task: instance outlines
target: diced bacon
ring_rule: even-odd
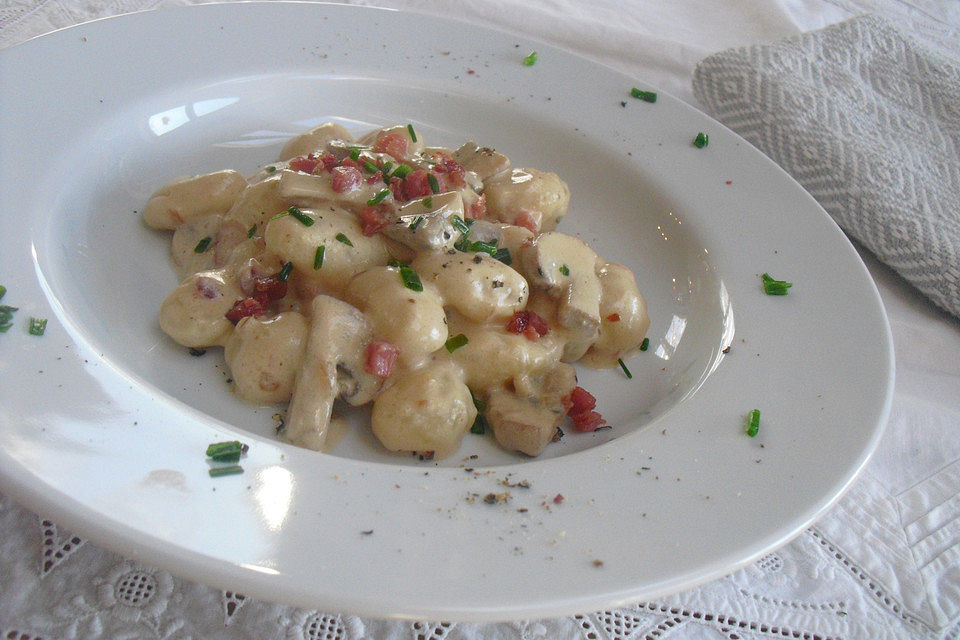
[[[469,218],[478,220],[483,218],[486,213],[486,194],[482,194],[477,200],[470,204],[466,213],[467,217]]]
[[[579,431],[584,432],[591,432],[607,423],[597,411],[588,411],[571,416],[574,427]]]
[[[401,186],[402,201],[407,201],[427,196],[433,193],[429,183],[427,170],[419,169],[408,174],[403,180]]]
[[[574,415],[593,410],[596,406],[596,398],[583,388],[578,386],[573,390],[569,396],[570,408],[568,411],[569,414]]]
[[[437,175],[443,191],[459,189],[465,185],[465,168],[449,156],[443,155],[442,158],[433,168]]]
[[[365,350],[365,355],[364,370],[368,373],[375,375],[381,378],[387,378],[392,374],[399,352],[399,348],[391,343],[384,341],[376,340],[369,343]]]
[[[377,171],[377,172],[365,178],[366,183],[371,185],[381,183],[383,180],[383,175],[381,171]]]
[[[340,163],[337,157],[330,153],[325,151],[320,154],[319,158],[323,166],[325,171],[330,171]]]
[[[390,133],[381,133],[376,139],[373,146],[374,153],[384,153],[389,155],[398,161],[403,161],[406,156],[408,148],[408,139],[398,132],[392,132]]]
[[[200,276],[196,282],[196,287],[201,296],[208,299],[214,299],[219,297],[223,294],[220,289],[220,282],[214,278],[207,276]]]
[[[294,158],[289,161],[289,168],[295,171],[307,173],[312,173],[321,162],[320,158],[311,154],[307,156],[299,156]]]
[[[339,162],[339,166],[354,168],[358,170],[362,169],[361,164],[357,161],[349,157],[345,157]]]
[[[246,317],[263,315],[265,311],[264,305],[259,301],[251,296],[237,301],[234,306],[224,315],[230,322],[235,325],[242,319]]]
[[[526,228],[535,234],[539,233],[539,223],[533,215],[527,209],[521,209],[517,214],[512,224]]]
[[[357,214],[362,230],[363,235],[368,236],[374,235],[390,224],[390,218],[387,212],[379,208],[372,206],[364,206]]]
[[[274,276],[256,277],[253,283],[253,297],[264,305],[284,297],[287,292],[287,283]]]
[[[348,166],[338,166],[331,171],[332,177],[332,181],[331,185],[333,190],[338,193],[344,193],[356,189],[363,182],[363,177],[359,169]]]
[[[622,319],[618,313],[613,313],[606,316],[606,319],[610,322],[618,322]]]
[[[533,311],[523,310],[514,313],[512,317],[508,321],[505,327],[508,332],[519,334],[523,334],[526,338],[532,341],[536,341],[549,332],[549,326],[545,320]]]

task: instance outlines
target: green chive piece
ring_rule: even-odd
[[[405,287],[411,290],[419,292],[423,290],[423,286],[419,277],[415,270],[407,266],[401,266],[399,270],[401,278]]]
[[[350,147],[350,151],[349,156],[353,161],[358,161],[360,156],[360,147]]]
[[[422,203],[424,207],[424,208],[433,210],[432,209],[433,207],[433,203],[432,196],[427,196],[422,199]]]
[[[341,232],[336,235],[335,238],[338,241],[348,246],[353,247],[354,245],[346,235]]]
[[[618,358],[618,363],[626,376],[629,380],[633,378],[632,374],[622,359],[623,358]]]
[[[693,141],[693,145],[698,148],[703,148],[707,146],[709,142],[709,135],[702,132],[699,132],[696,136]]]
[[[6,323],[0,324],[0,333],[6,333],[13,324],[14,323],[8,322]]]
[[[245,445],[238,440],[215,443],[211,443],[206,450],[206,457],[212,457],[233,452],[243,452],[247,449],[247,445]]]
[[[382,189],[373,197],[367,201],[367,205],[373,206],[378,204],[384,200],[390,193],[390,189]]]
[[[257,224],[253,224],[249,230],[248,228],[247,236],[248,240],[254,237],[256,233],[257,229]]]
[[[235,463],[239,461],[241,456],[242,451],[239,449],[228,451],[222,453],[218,453],[210,456],[211,460],[215,462],[228,463]]]
[[[281,268],[277,275],[278,281],[285,282],[289,277],[293,269],[293,263],[288,261]]]
[[[536,51],[531,51],[531,53],[526,56],[523,60],[523,66],[533,66],[538,60],[538,55]]]
[[[478,435],[483,435],[486,430],[487,422],[484,416],[487,409],[486,403],[482,400],[476,397],[472,390],[470,390],[471,396],[476,409],[477,409],[477,416],[470,430],[471,433]]]
[[[387,266],[398,268],[402,267],[409,266],[408,263],[399,260],[395,258],[393,258],[388,262]]]
[[[763,273],[761,276],[764,292],[768,295],[787,295],[789,287],[792,287],[792,283],[772,278],[768,273]]]
[[[436,194],[440,193],[440,187],[437,179],[435,175],[431,173],[428,173],[427,178],[430,187],[432,192]]]
[[[455,215],[451,217],[451,222],[452,226],[463,234],[469,234],[470,226],[462,217]]]
[[[745,432],[750,437],[754,437],[758,434],[760,421],[760,412],[758,409],[754,409],[749,412],[748,417],[747,426]]]
[[[642,342],[639,348],[640,351],[646,351],[648,350],[650,341],[648,337],[645,337]]]
[[[319,245],[316,249],[313,266],[314,270],[318,270],[322,267],[324,258],[325,245]]]
[[[267,173],[273,173],[277,171],[277,167],[271,165],[264,168]]]
[[[389,184],[390,171],[393,167],[393,162],[388,161],[383,163],[380,169],[382,173],[383,179],[385,183]]]
[[[32,317],[29,320],[28,333],[35,336],[43,336],[47,323],[47,319]]]
[[[408,124],[407,127],[408,132],[410,136],[412,142],[417,143],[418,139],[412,124]]]
[[[424,220],[424,216],[417,216],[414,220],[409,227],[409,229],[411,232],[415,231],[421,225]]]
[[[560,273],[565,276],[569,276],[570,272],[569,268],[566,264],[562,264],[559,269]]]
[[[397,177],[403,180],[413,169],[411,166],[404,163],[400,163],[393,172],[391,177]]]
[[[237,464],[232,464],[232,465],[210,468],[209,471],[209,476],[213,478],[230,475],[243,474],[243,468]]]
[[[512,257],[508,248],[503,247],[496,250],[492,255],[492,257],[498,260],[507,265],[512,265]]]
[[[0,333],[6,333],[12,325],[13,313],[19,309],[8,305],[0,305]]]
[[[448,352],[452,353],[458,349],[464,346],[468,343],[468,339],[466,335],[461,333],[447,339],[444,345]]]
[[[655,103],[657,99],[657,94],[654,92],[641,90],[637,88],[632,88],[630,92],[631,97],[645,101],[651,103]]]
[[[200,240],[194,248],[194,253],[201,254],[207,251],[210,246],[212,242],[212,237],[206,236]]]
[[[369,173],[373,174],[381,170],[374,164],[370,160],[366,160],[363,165],[364,169]]]
[[[496,244],[482,241],[476,241],[469,244],[468,250],[472,252],[478,252],[485,253],[492,256],[497,250]]]
[[[288,213],[291,215],[304,225],[308,227],[314,225],[314,220],[305,214],[298,208],[296,206],[292,206],[288,209]]]
[[[2,299],[6,293],[7,291],[6,287],[2,285],[0,285],[0,299]]]

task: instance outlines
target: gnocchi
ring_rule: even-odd
[[[282,437],[296,445],[323,450],[336,404],[372,405],[371,430],[386,450],[440,458],[456,452],[464,435],[483,422],[501,446],[533,457],[542,453],[566,418],[584,432],[605,424],[590,393],[578,386],[573,362],[608,368],[640,348],[650,322],[633,274],[624,266],[603,260],[583,240],[554,230],[568,208],[571,192],[559,175],[531,168],[514,168],[506,156],[470,141],[455,150],[427,146],[411,125],[386,126],[356,138],[340,124],[326,123],[287,142],[278,159],[248,178],[233,170],[175,180],[157,190],[143,209],[143,222],[154,229],[171,232],[172,263],[182,281],[167,297],[159,311],[159,327],[175,342],[189,348],[223,347],[235,394],[253,404],[289,403]]]

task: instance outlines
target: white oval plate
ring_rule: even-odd
[[[13,328],[0,336],[0,487],[24,503],[105,546],[194,580],[285,603],[367,615],[487,620],[570,614],[666,594],[717,577],[786,542],[834,502],[872,454],[889,409],[893,371],[890,331],[875,287],[847,239],[814,201],[770,161],[722,126],[665,94],[653,105],[627,96],[638,81],[551,47],[461,23],[390,11],[330,5],[268,3],[215,5],[160,10],[80,25],[1,52],[0,281],[8,290],[2,303],[18,307]],[[411,122],[430,143],[451,146],[472,138],[505,152],[516,164],[557,171],[573,189],[572,211],[561,227],[634,270],[652,311],[651,348],[628,361],[633,380],[617,370],[581,372],[581,384],[595,393],[612,430],[567,436],[536,461],[503,453],[487,437],[467,436],[460,454],[439,464],[385,454],[361,425],[329,455],[289,447],[273,438],[273,408],[249,408],[229,394],[220,355],[192,358],[162,335],[155,320],[159,304],[174,284],[166,236],[144,228],[137,212],[154,188],[174,177],[232,167],[249,173],[272,160],[286,139],[330,118],[360,132],[378,125]],[[203,451],[208,443],[236,437],[251,444],[243,475],[211,479]],[[765,271],[795,284],[785,297],[764,296],[758,276]],[[763,418],[757,438],[744,435],[744,416],[756,407]],[[30,316],[50,319],[42,338],[25,331]],[[700,130],[711,136],[706,149],[691,144]],[[521,62],[533,48],[540,54],[534,67]]]

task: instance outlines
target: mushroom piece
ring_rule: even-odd
[[[180,179],[167,184],[156,191],[147,202],[142,213],[143,221],[153,229],[172,230],[184,222],[211,213],[225,213],[230,209],[247,186],[246,180],[238,171],[226,170],[208,174]]]
[[[464,217],[464,203],[460,193],[451,191],[414,200],[401,206],[391,217],[391,223],[381,230],[384,235],[415,251],[438,251],[451,248],[456,242],[460,235],[452,223],[453,216]]]
[[[555,367],[538,376],[526,376],[515,384],[513,390],[505,387],[495,389],[487,396],[485,418],[493,430],[495,438],[500,445],[509,450],[514,450],[536,457],[551,442],[566,414],[563,399],[572,393],[577,383],[574,367],[559,362]]]
[[[305,156],[323,150],[328,143],[333,140],[353,140],[353,137],[347,129],[341,125],[331,122],[327,122],[289,141],[284,147],[277,160],[284,161],[300,156]]]
[[[468,141],[455,151],[453,158],[466,170],[474,172],[480,180],[485,181],[492,177],[509,169],[510,165],[510,159],[488,147],[480,147],[475,141]]]
[[[358,309],[333,297],[318,294],[310,303],[311,324],[303,364],[296,378],[288,411],[288,417],[283,435],[292,444],[320,451],[327,434],[334,402],[339,397],[354,405],[360,405],[370,401],[380,389],[383,380],[365,370],[365,351],[373,336],[372,326]]]
[[[564,347],[563,360],[569,362],[579,360],[598,337],[600,325],[600,302],[602,290],[597,270],[601,263],[597,255],[585,242],[573,236],[557,232],[547,232],[539,236],[521,252],[522,269],[531,285],[545,290],[551,298],[557,302],[557,323],[567,331],[568,340]]]

